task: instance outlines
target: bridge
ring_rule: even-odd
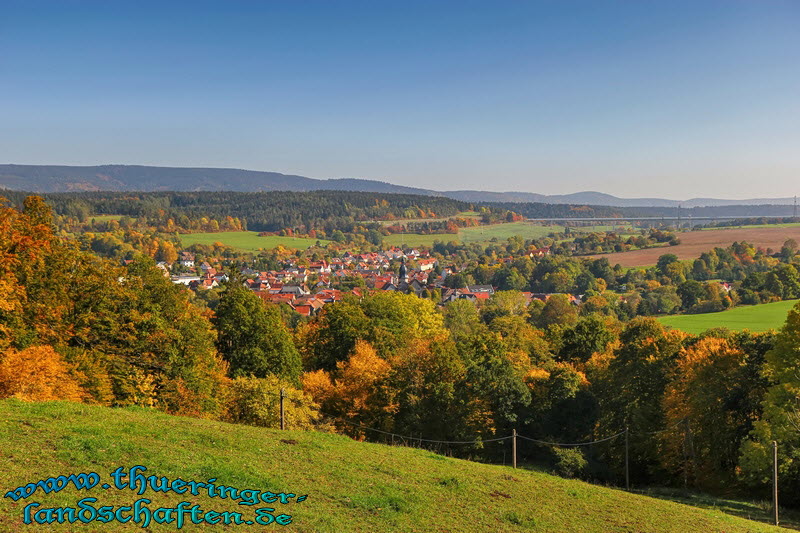
[[[701,221],[732,220],[739,219],[744,220],[762,218],[788,218],[786,217],[778,217],[774,215],[727,216],[672,216],[666,215],[664,216],[619,217],[557,217],[527,218],[526,220],[533,222],[616,222],[657,221],[673,220],[682,222]]]

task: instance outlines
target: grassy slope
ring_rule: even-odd
[[[800,300],[789,300],[779,302],[750,306],[742,306],[721,312],[713,313],[678,315],[664,316],[657,319],[663,324],[693,334],[698,334],[710,328],[725,327],[734,330],[748,329],[756,332],[765,331],[769,329],[778,329],[784,324],[788,311]]]
[[[237,487],[308,494],[308,501],[274,506],[295,518],[286,531],[386,531],[579,531],[583,532],[662,531],[744,532],[779,531],[770,526],[721,513],[542,474],[447,458],[422,450],[357,442],[342,436],[313,432],[268,430],[195,419],[177,418],[144,409],[112,409],[65,403],[26,404],[12,399],[0,401],[0,492],[48,476],[95,471],[102,476],[101,483],[111,480],[107,474],[119,466],[146,465],[149,474],[202,481],[214,476],[218,482]],[[39,501],[43,507],[72,506],[83,496],[98,497],[97,505],[129,505],[139,497],[129,490],[77,490],[70,488],[56,494],[36,494],[18,503],[0,498],[0,532],[43,530],[42,526],[24,526],[21,522],[24,502]],[[252,508],[205,496],[163,494],[149,491],[143,496],[152,500],[151,509],[185,500],[200,504],[203,509],[240,511],[252,517]],[[124,529],[117,524],[92,523],[78,528],[82,531],[104,531]],[[174,530],[175,525],[152,525],[151,531]],[[238,526],[243,531],[264,531],[263,527]],[[76,527],[65,524],[56,529],[65,532]],[[191,531],[218,526],[188,526]]]
[[[261,248],[271,249],[281,245],[287,248],[302,249],[315,245],[318,239],[274,236],[259,237],[257,232],[247,231],[236,231],[232,232],[200,233],[183,234],[180,236],[182,244],[187,247],[196,244],[210,245],[215,242],[220,242],[235,249],[248,252],[256,252]],[[319,239],[321,245],[326,245],[331,241]]]

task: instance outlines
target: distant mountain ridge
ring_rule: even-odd
[[[382,181],[350,178],[338,179],[318,179],[272,172],[222,168],[165,167],[134,165],[66,166],[56,165],[28,165],[0,164],[0,188],[44,193],[88,191],[239,191],[243,192],[337,190],[383,193],[415,194],[446,197],[469,202],[537,202],[555,204],[581,204],[620,207],[690,207],[741,205],[791,205],[794,198],[767,198],[740,200],[705,198],[695,198],[684,201],[654,198],[622,198],[599,192],[587,191],[561,195],[547,195],[523,192],[499,192],[468,190],[440,191],[402,186]]]
[[[501,202],[540,203],[585,205],[597,205],[617,207],[681,207],[685,208],[719,206],[752,205],[793,205],[793,198],[761,198],[738,200],[707,198],[694,198],[687,200],[676,200],[656,198],[621,198],[609,194],[593,191],[586,191],[561,195],[547,195],[523,192],[493,192],[465,190],[461,191],[449,191],[441,193],[453,199],[471,202]]]

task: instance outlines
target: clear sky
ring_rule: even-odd
[[[0,0],[0,162],[32,164],[138,164],[230,167],[293,173],[314,177],[360,177],[434,189],[517,190],[553,194],[597,190],[625,197],[655,196],[681,199],[704,196],[738,198],[793,195],[800,192],[800,3],[796,1],[529,1],[259,1],[16,1]]]

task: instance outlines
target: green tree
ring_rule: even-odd
[[[772,452],[771,441],[777,441],[780,447],[779,462],[779,470],[784,504],[792,505],[800,504],[800,441],[800,303],[788,312],[786,321],[776,338],[774,348],[767,353],[764,371],[774,384],[769,388],[763,403],[763,418],[755,423],[750,439],[743,443],[740,465],[747,480],[764,488],[769,484],[771,472]]]
[[[598,424],[606,436],[628,428],[641,435],[631,443],[631,470],[637,482],[652,480],[649,475],[659,473],[666,476],[660,466],[657,438],[645,435],[664,428],[665,416],[662,403],[665,390],[674,369],[685,335],[676,331],[665,331],[664,327],[653,318],[638,317],[630,321],[620,335],[620,346],[613,351],[613,355],[606,367],[595,369],[588,375],[600,405],[600,418]],[[622,466],[622,457],[618,450],[609,450],[609,457],[618,469]]]
[[[265,306],[260,298],[242,285],[241,281],[233,279],[228,283],[221,295],[214,319],[218,334],[217,348],[230,365],[230,372],[233,377],[252,375],[261,378],[274,375],[294,383],[298,382],[301,371],[301,360],[298,352],[277,308],[273,306]]]
[[[659,257],[656,264],[656,268],[660,274],[669,277],[669,265],[679,262],[678,257],[674,254],[664,254]]]
[[[393,366],[389,378],[389,386],[394,392],[392,400],[394,411],[392,418],[394,431],[406,434],[422,434],[432,439],[447,440],[470,440],[480,428],[472,427],[467,402],[460,396],[466,376],[465,366],[457,351],[454,343],[450,339],[428,340],[418,339],[410,344],[408,351],[393,360]]]
[[[595,353],[605,351],[608,344],[617,338],[615,334],[600,315],[592,314],[578,319],[574,325],[565,327],[561,332],[560,347],[558,354],[560,360],[576,363],[585,363]]]
[[[693,280],[687,280],[680,285],[677,289],[677,293],[681,300],[683,309],[688,310],[702,300],[706,293],[705,287],[700,282]]]
[[[520,371],[516,369],[507,355],[507,346],[499,335],[489,332],[475,334],[457,343],[459,353],[466,366],[466,382],[461,391],[465,398],[475,403],[477,411],[488,410],[490,416],[483,427],[482,433],[487,436],[494,435],[497,431],[509,429],[518,420],[519,412],[530,403],[530,393],[522,378]]]
[[[527,300],[524,294],[516,290],[496,291],[489,299],[481,309],[481,316],[485,323],[489,324],[496,318],[507,316],[518,316],[524,319],[528,319],[527,304]]]
[[[475,303],[465,299],[459,299],[451,302],[446,305],[443,311],[444,325],[450,332],[453,339],[457,340],[468,336],[485,327],[480,320],[478,311]]]

